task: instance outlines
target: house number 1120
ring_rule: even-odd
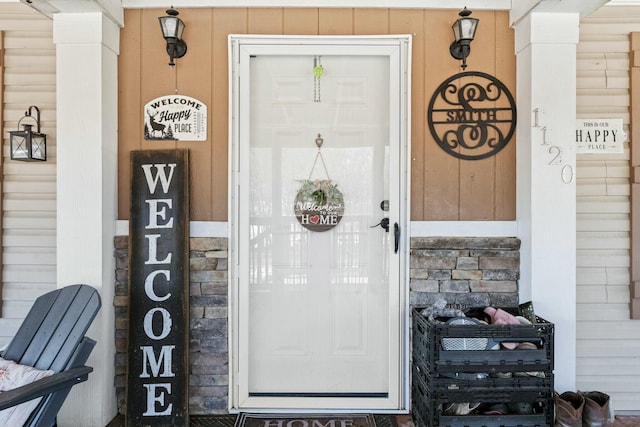
[[[563,152],[561,147],[554,145],[548,146],[550,145],[550,141],[547,140],[546,130],[546,126],[541,128],[542,132],[542,141],[541,145],[549,147],[548,151],[552,158],[546,163],[550,166],[558,166],[563,164],[563,160],[562,156]],[[566,164],[561,168],[561,178],[564,184],[568,184],[572,183],[574,179],[575,175],[573,166]]]

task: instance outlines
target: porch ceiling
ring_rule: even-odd
[[[103,13],[120,26],[123,26],[124,22],[123,6],[121,0],[27,0],[19,0],[38,11],[51,19],[55,13],[78,13],[101,12]]]
[[[512,24],[517,22],[525,16],[532,12],[563,13],[579,13],[581,18],[589,15],[599,8],[610,2],[610,0],[517,0],[512,1],[511,14],[511,20]],[[639,4],[639,0],[632,0]],[[628,2],[631,0],[625,0]]]
[[[515,23],[530,12],[575,13],[579,13],[581,17],[587,16],[605,4],[616,5],[640,5],[640,0],[484,0],[473,6],[476,9],[511,10],[511,22]],[[167,3],[163,0],[14,0],[27,4],[41,13],[51,18],[56,13],[102,12],[119,25],[123,26],[123,9],[128,8],[153,8],[166,7]],[[179,7],[309,7],[309,2],[305,0],[182,0]],[[367,0],[366,7],[427,8],[464,8],[469,0]],[[313,3],[313,7],[359,7],[363,5],[362,0],[318,0]]]

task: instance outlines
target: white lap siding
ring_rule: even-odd
[[[630,285],[630,159],[629,142],[625,142],[624,154],[578,154],[577,160],[577,388],[583,391],[597,390],[611,394],[615,410],[640,412],[640,321],[629,320]],[[640,31],[640,7],[607,7],[602,8],[581,22],[579,43],[577,49],[577,115],[578,119],[619,118],[624,120],[625,132],[629,134],[630,115],[629,68],[629,32]]]
[[[4,37],[4,80],[2,130],[3,151],[2,164],[2,315],[0,321],[0,345],[6,343],[11,338],[37,296],[56,287],[56,155],[55,151],[56,133],[56,60],[51,21],[24,4],[17,3],[0,3],[0,29]],[[16,130],[18,121],[30,105],[35,105],[41,110],[41,131],[47,135],[47,161],[34,163],[11,161],[9,155],[9,131]],[[26,120],[22,123],[34,123]]]

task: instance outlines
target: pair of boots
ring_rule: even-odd
[[[554,397],[556,414],[555,419],[555,427],[600,427],[611,426],[613,423],[613,419],[610,406],[610,399],[607,394],[596,391],[583,393],[578,391],[577,393],[568,391],[559,395],[554,392]]]

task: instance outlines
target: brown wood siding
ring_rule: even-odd
[[[165,14],[163,9],[125,9],[125,26],[122,32],[119,64],[119,219],[129,219],[129,151],[139,149],[189,148],[191,152],[191,219],[197,221],[227,221],[228,149],[228,34],[350,35],[413,34],[412,71],[411,219],[415,221],[430,220],[515,220],[515,138],[498,154],[487,159],[472,161],[457,159],[444,152],[431,137],[426,118],[426,107],[433,92],[446,78],[460,71],[460,63],[449,56],[448,48],[452,38],[451,24],[457,17],[457,10],[389,9],[367,8],[214,8],[210,9],[179,9],[186,26],[184,37],[188,45],[188,54],[177,60],[175,69],[169,68],[164,41],[161,37],[157,17]],[[143,135],[143,105],[151,99],[174,93],[196,97],[209,107],[208,141],[200,142],[169,142],[145,141]],[[481,71],[496,76],[515,94],[515,62],[513,33],[508,24],[508,12],[478,11],[473,16],[481,19],[467,70]]]
[[[0,113],[0,117],[4,117],[4,38],[4,32],[0,30],[0,89]],[[0,183],[0,212],[4,212],[3,207],[4,193],[3,195],[4,179],[3,161],[0,161],[0,177],[2,177],[2,181]],[[0,317],[2,317],[3,299],[3,282],[2,278],[3,264],[3,256],[0,259]],[[2,236],[4,233],[4,229],[2,221],[2,215],[0,215],[0,242],[2,241]],[[0,135],[4,135],[3,120],[0,120]],[[2,248],[2,244],[0,243],[0,251]],[[0,141],[2,141],[2,137],[0,137]]]

